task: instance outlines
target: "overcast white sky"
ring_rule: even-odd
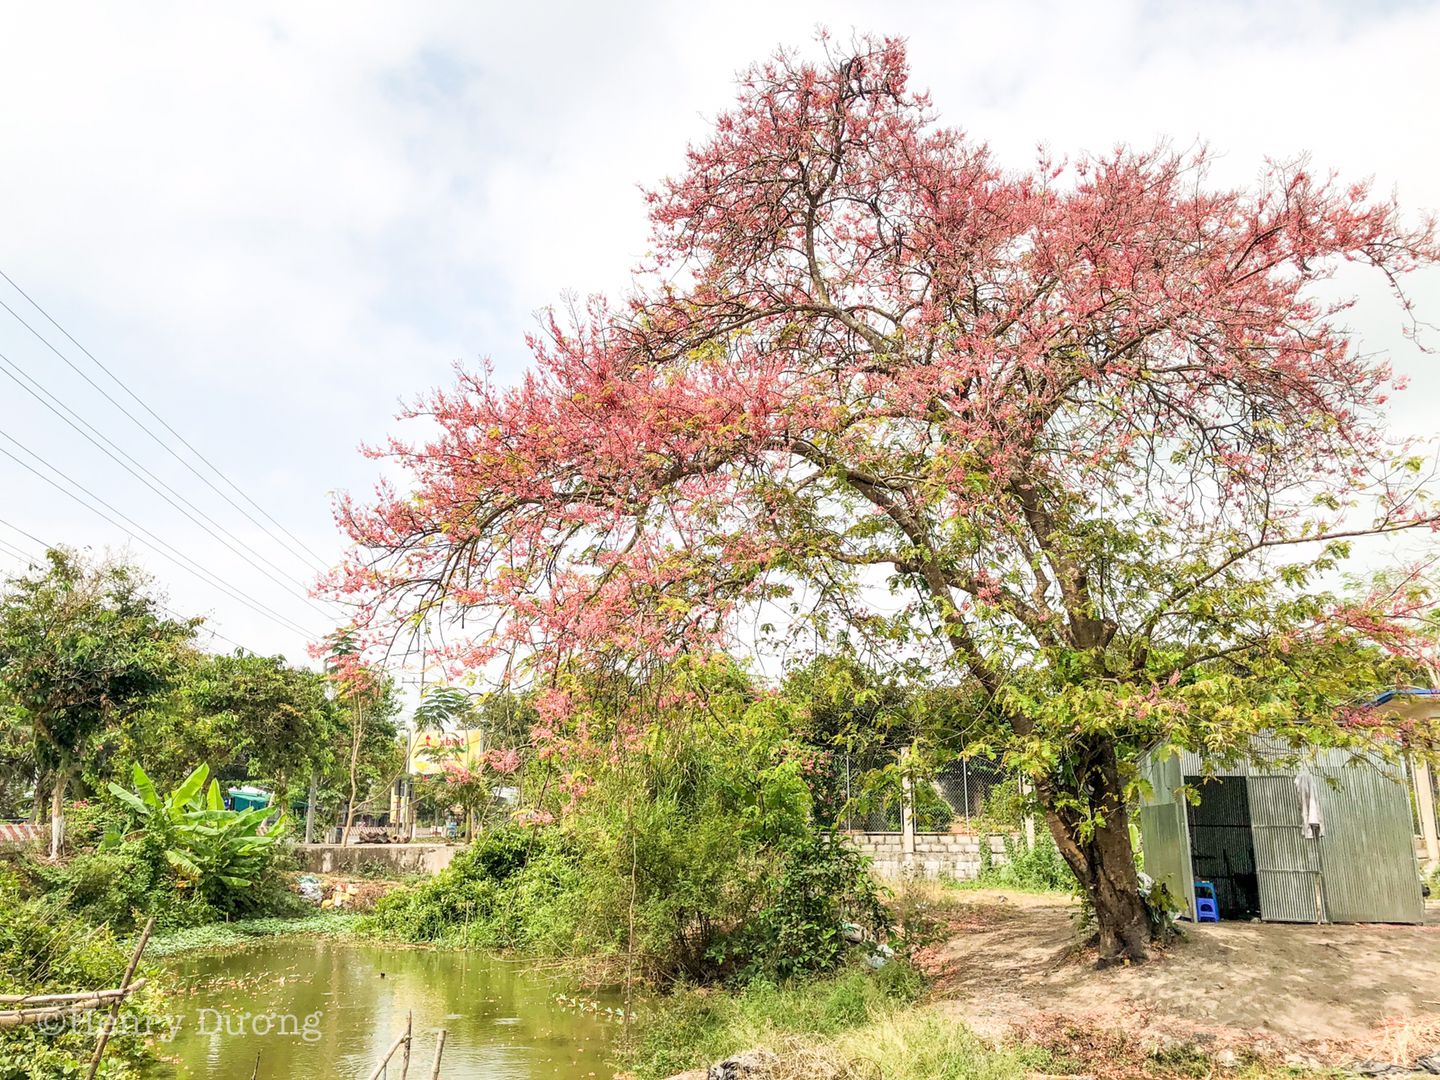
[[[563,294],[617,290],[646,241],[639,187],[679,167],[684,147],[730,99],[733,72],[782,43],[807,45],[816,25],[908,36],[916,82],[930,88],[945,120],[990,143],[1003,161],[1025,168],[1040,141],[1061,152],[1107,149],[1116,142],[1206,141],[1223,154],[1222,179],[1246,182],[1265,157],[1310,151],[1317,164],[1391,188],[1415,211],[1440,209],[1440,3],[733,3],[708,5],[641,3],[30,4],[10,0],[0,51],[0,268],[287,530],[328,560],[340,550],[329,512],[330,491],[368,489],[376,470],[355,449],[390,432],[397,401],[448,378],[452,362],[490,356],[507,379],[526,364],[522,336],[537,310]],[[330,627],[286,579],[307,575],[307,562],[288,553],[114,408],[1,308],[0,353],[279,568],[263,576],[0,376],[0,429],[224,580],[237,593],[318,634]],[[208,614],[217,632],[256,650],[304,658],[303,636],[186,573],[0,456],[0,543],[37,550],[13,525],[48,542],[129,549],[165,582],[177,611]],[[1395,418],[1407,432],[1432,434],[1440,399],[1436,362],[1401,339],[1398,314],[1377,282],[1364,280],[1353,326],[1414,381]],[[0,297],[151,428],[158,425],[0,280]],[[1440,274],[1415,284],[1423,317],[1440,324]],[[0,548],[0,572],[16,566]]]

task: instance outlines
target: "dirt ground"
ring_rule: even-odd
[[[1097,970],[1092,958],[1076,951],[1072,904],[1052,897],[980,891],[952,893],[943,901],[949,917],[946,940],[922,952],[921,964],[936,981],[937,1006],[984,1034],[999,1038],[1047,1032],[1063,1042],[1117,1037],[1162,1048],[1180,1040],[1218,1052],[1228,1048],[1310,1064],[1351,1064],[1362,1059],[1406,1063],[1440,1050],[1440,910],[1432,906],[1426,926],[1223,923],[1186,926],[1184,938],[1144,965]]]

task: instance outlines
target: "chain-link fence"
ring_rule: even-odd
[[[956,823],[963,822],[969,832],[977,823],[998,824],[1017,823],[1022,816],[1019,785],[1015,771],[1005,769],[996,757],[975,756],[961,758],[942,768],[930,782],[940,797],[951,810]]]
[[[896,756],[885,752],[874,752],[867,754],[841,753],[835,757],[836,784],[840,801],[837,825],[843,830],[865,832],[898,832],[901,828],[901,785],[898,772],[894,768]]]
[[[982,832],[1017,826],[1022,816],[1022,804],[1016,772],[1004,768],[996,757],[970,756],[955,759],[928,774],[909,771],[909,793],[916,832]],[[902,827],[902,809],[906,786],[896,750],[859,754],[842,753],[835,756],[835,777],[839,809],[836,824],[843,830],[861,832],[899,832]]]

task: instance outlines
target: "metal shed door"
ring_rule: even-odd
[[[1165,885],[1186,916],[1194,919],[1194,882],[1186,803],[1176,795],[1184,783],[1179,755],[1167,754],[1163,758],[1152,752],[1141,760],[1141,772],[1151,790],[1141,801],[1139,816],[1145,872],[1155,880]]]
[[[1385,774],[1378,765],[1356,765],[1318,770],[1322,778],[1317,789],[1327,835],[1321,840],[1327,917],[1335,922],[1380,922],[1423,923],[1424,908],[1414,847],[1408,789],[1403,781]]]
[[[1320,868],[1318,842],[1302,838],[1300,800],[1292,775],[1250,775],[1247,780],[1261,916],[1268,921],[1293,922],[1319,922],[1320,918],[1317,896]]]

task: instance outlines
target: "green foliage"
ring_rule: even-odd
[[[161,929],[200,924],[221,917],[196,891],[177,889],[177,877],[165,861],[163,848],[157,838],[141,835],[104,851],[85,852],[59,863],[36,861],[27,867],[30,877],[55,900],[94,925],[105,925],[117,932],[130,931],[152,914]]]
[[[791,844],[765,897],[765,904],[738,936],[738,950],[746,964],[743,974],[786,978],[815,971],[826,971],[838,967],[852,947],[846,940],[844,926],[853,918],[868,929],[888,928],[889,918],[862,857],[835,836],[822,834]]]
[[[160,958],[193,951],[220,949],[243,945],[259,939],[291,935],[303,935],[307,937],[343,937],[353,933],[361,916],[352,912],[321,912],[295,918],[284,918],[269,916],[242,919],[223,923],[212,923],[175,930],[154,936],[147,948],[146,957]]]
[[[131,949],[108,931],[70,913],[52,898],[27,896],[20,877],[0,864],[0,993],[59,993],[119,986]],[[94,1045],[94,1034],[82,1028],[49,1034],[33,1026],[0,1030],[0,1080],[69,1080],[82,1075]],[[139,1067],[151,1058],[143,1039],[121,1027],[111,1041],[100,1075],[111,1078],[138,1076]],[[126,1016],[142,1021],[153,1017],[149,988],[126,1003]]]
[[[116,765],[127,770],[132,763],[140,763],[158,786],[178,785],[190,762],[204,761],[215,775],[265,781],[279,791],[305,791],[312,769],[333,765],[342,722],[337,705],[327,695],[324,675],[287,664],[282,657],[259,656],[241,651],[217,656],[187,649],[170,694],[150,702],[106,742],[107,758],[93,770],[97,780],[116,779]]]
[[[379,900],[373,914],[362,923],[363,930],[409,941],[516,949],[548,955],[564,954],[572,935],[581,931],[577,901],[581,894],[578,850],[557,830],[532,830],[514,827],[487,832],[457,856],[443,872],[411,888],[394,891]]]
[[[662,1001],[656,1012],[644,1019],[641,1038],[625,1063],[643,1078],[658,1078],[713,1063],[735,1052],[801,1035],[811,1040],[831,1037],[882,1018],[915,1001],[922,989],[921,977],[910,965],[895,960],[876,971],[855,965],[831,976],[784,984],[759,979],[731,995],[682,990]]]
[[[980,809],[978,828],[980,832],[989,831],[1004,833],[1013,832],[1021,827],[1028,804],[1026,797],[1021,793],[1018,777],[1008,776],[991,787],[985,796]]]
[[[889,920],[862,860],[815,821],[812,753],[786,736],[786,703],[749,697],[746,684],[724,671],[695,671],[696,685],[708,692],[702,721],[683,714],[652,730],[640,746],[617,758],[595,761],[584,778],[589,791],[556,825],[487,831],[435,879],[382,898],[369,925],[374,932],[409,940],[492,946],[613,963],[655,981],[775,978],[835,968],[848,950],[841,936],[842,922],[856,923],[873,936],[884,936]]]
[[[28,718],[15,702],[11,700],[2,681],[0,681],[0,818],[17,818],[27,816],[34,805],[32,794],[40,779],[36,759],[34,734]]]
[[[459,687],[440,685],[428,690],[415,710],[414,715],[417,727],[423,729],[470,728],[478,717],[475,700],[469,693]]]
[[[284,817],[266,826],[271,811],[265,807],[239,811],[225,809],[217,780],[209,780],[208,766],[200,765],[172,792],[162,796],[138,763],[133,770],[134,792],[111,784],[112,794],[132,813],[131,823],[144,833],[138,845],[132,844],[130,851],[157,852],[174,872],[182,889],[187,889],[216,911],[227,914],[255,910],[261,906],[257,887],[274,867],[274,848],[284,834]],[[113,832],[107,838],[103,851],[120,851],[125,839]]]
[[[987,836],[981,837],[979,874],[973,882],[957,882],[958,887],[1004,888],[1035,892],[1075,892],[1079,888],[1073,873],[1060,855],[1053,838],[1046,829],[1036,829],[1035,844],[1030,845],[1021,836],[1007,835],[1002,838],[1006,861],[998,862],[994,859]]]
[[[148,580],[133,568],[118,564],[87,565],[70,551],[55,549],[47,553],[47,569],[8,580],[0,594],[0,681],[10,706],[33,735],[35,773],[47,777],[58,809],[70,779],[84,766],[98,736],[128,714],[139,709],[167,688],[177,668],[180,651],[193,633],[193,625],[162,618],[158,600],[150,593]]]

